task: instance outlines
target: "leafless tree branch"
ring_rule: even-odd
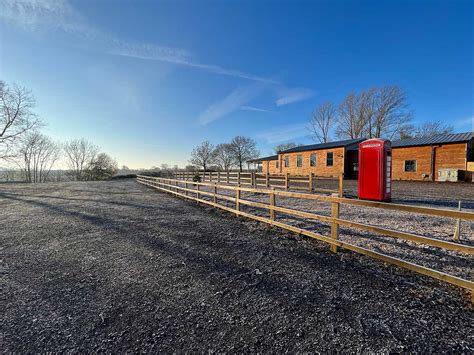
[[[330,141],[330,130],[336,119],[336,110],[331,102],[325,102],[318,106],[312,114],[312,117],[310,123],[310,130],[312,134],[314,140],[322,143],[326,143]]]

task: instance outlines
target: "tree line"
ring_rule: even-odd
[[[26,88],[15,85],[8,85],[0,79],[0,161],[12,162],[22,169],[25,181],[37,183],[47,181],[55,164],[63,158],[69,169],[67,173],[70,179],[78,181],[106,179],[114,175],[117,170],[117,162],[107,154],[100,151],[96,145],[84,138],[70,140],[62,144],[55,141],[41,132],[44,123],[33,110],[35,106],[35,100],[31,91]]]
[[[260,154],[256,147],[256,142],[251,138],[240,136],[236,136],[228,143],[222,143],[215,146],[208,141],[203,142],[192,150],[189,162],[193,165],[187,167],[187,170],[192,170],[196,168],[202,169],[206,171],[210,169],[215,170],[228,171],[236,167],[241,171],[243,171],[244,164],[249,160],[257,158]]]
[[[409,107],[406,94],[399,86],[392,86],[374,87],[358,92],[350,92],[338,105],[330,101],[322,103],[316,107],[311,116],[309,128],[314,141],[325,143],[331,141],[333,132],[338,139],[375,138],[401,139],[415,137],[428,136],[453,132],[453,127],[439,121],[430,121],[417,126],[412,123],[413,114]]]
[[[310,135],[316,142],[323,143],[330,142],[334,136],[338,139],[375,138],[400,139],[431,136],[446,133],[453,133],[453,127],[440,121],[429,121],[418,125],[412,124],[413,114],[409,107],[406,94],[399,86],[393,86],[374,87],[358,92],[351,92],[338,104],[328,101],[319,104],[312,113],[309,124]],[[195,168],[227,171],[237,166],[241,172],[245,161],[258,158],[258,152],[255,141],[249,138],[239,136],[234,138],[230,143],[225,143],[213,146],[210,142],[206,141],[195,147],[191,153],[190,166],[186,166],[187,170],[194,170]],[[276,153],[302,145],[294,142],[288,142],[274,146],[275,155]]]

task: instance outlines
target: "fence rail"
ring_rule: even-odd
[[[250,172],[210,172],[200,171],[198,172],[174,172],[175,179],[192,181],[196,176],[200,177],[201,182],[214,182],[219,184],[224,183],[231,185],[249,186],[257,188],[262,187],[270,188],[271,187],[289,190],[304,190],[313,192],[338,193],[341,198],[343,195],[343,175],[338,175],[338,189],[317,188],[317,181],[332,179],[325,177],[317,176],[311,173],[307,175],[274,174]]]
[[[294,192],[271,189],[258,189],[251,187],[220,185],[216,182],[194,182],[186,180],[149,177],[139,175],[136,180],[142,184],[168,193],[225,210],[240,216],[246,217],[307,236],[328,243],[332,251],[337,252],[339,247],[383,261],[463,288],[471,292],[471,301],[474,305],[474,282],[436,270],[339,240],[339,226],[362,230],[417,243],[470,255],[474,255],[474,247],[462,244],[376,226],[342,219],[338,216],[341,204],[372,207],[387,210],[394,210],[443,217],[474,221],[474,213],[472,212],[378,202],[315,194]],[[331,216],[325,216],[309,212],[305,212],[289,208],[277,206],[275,196],[283,196],[293,198],[323,201],[331,204]],[[276,220],[276,212],[330,223],[331,227],[330,237],[280,222]],[[242,199],[241,192],[248,192],[269,195],[268,204]],[[241,211],[241,205],[269,210],[268,218]],[[218,190],[235,191],[235,197],[219,194]],[[219,200],[231,202],[235,204],[233,208],[220,204]],[[210,187],[210,191],[201,190],[201,187]],[[201,197],[206,195],[210,200]]]

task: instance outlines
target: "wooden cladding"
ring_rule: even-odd
[[[338,147],[340,148],[324,149],[313,151],[305,151],[278,155],[278,160],[264,161],[262,165],[262,172],[271,174],[286,173],[293,175],[307,175],[311,173],[317,176],[326,177],[337,177],[344,173],[345,147]]]
[[[393,165],[392,180],[410,180],[427,181],[438,180],[438,170],[443,169],[450,169],[465,170],[474,169],[472,163],[468,165],[467,157],[468,153],[467,143],[453,143],[441,145],[392,148]],[[357,178],[357,171],[352,171],[357,164],[357,151],[346,151],[344,147],[329,149],[324,149],[283,154],[278,154],[278,160],[262,161],[262,172],[272,174],[308,175],[310,173],[323,177],[336,177],[345,173],[346,177]]]
[[[407,180],[430,181],[438,179],[438,173],[439,169],[452,168],[450,169],[467,170],[467,143],[458,143],[456,144],[451,144],[431,146],[421,146],[401,148],[392,148],[392,154],[393,158],[392,177],[393,180]]]

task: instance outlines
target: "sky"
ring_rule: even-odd
[[[308,128],[311,113],[318,104],[328,100],[337,103],[350,92],[385,85],[399,85],[406,93],[415,124],[438,119],[453,126],[456,132],[472,131],[474,113],[473,62],[473,25],[474,1],[464,1],[369,1],[195,0],[191,1],[127,0],[1,0],[0,5],[0,80],[31,88],[37,103],[35,110],[46,123],[43,132],[59,141],[84,137],[93,142],[123,165],[133,168],[145,168],[164,164],[186,166],[191,149],[206,139],[215,144],[231,141],[233,136],[242,135],[255,139],[262,156],[272,154],[275,145],[287,142],[313,144]]]

